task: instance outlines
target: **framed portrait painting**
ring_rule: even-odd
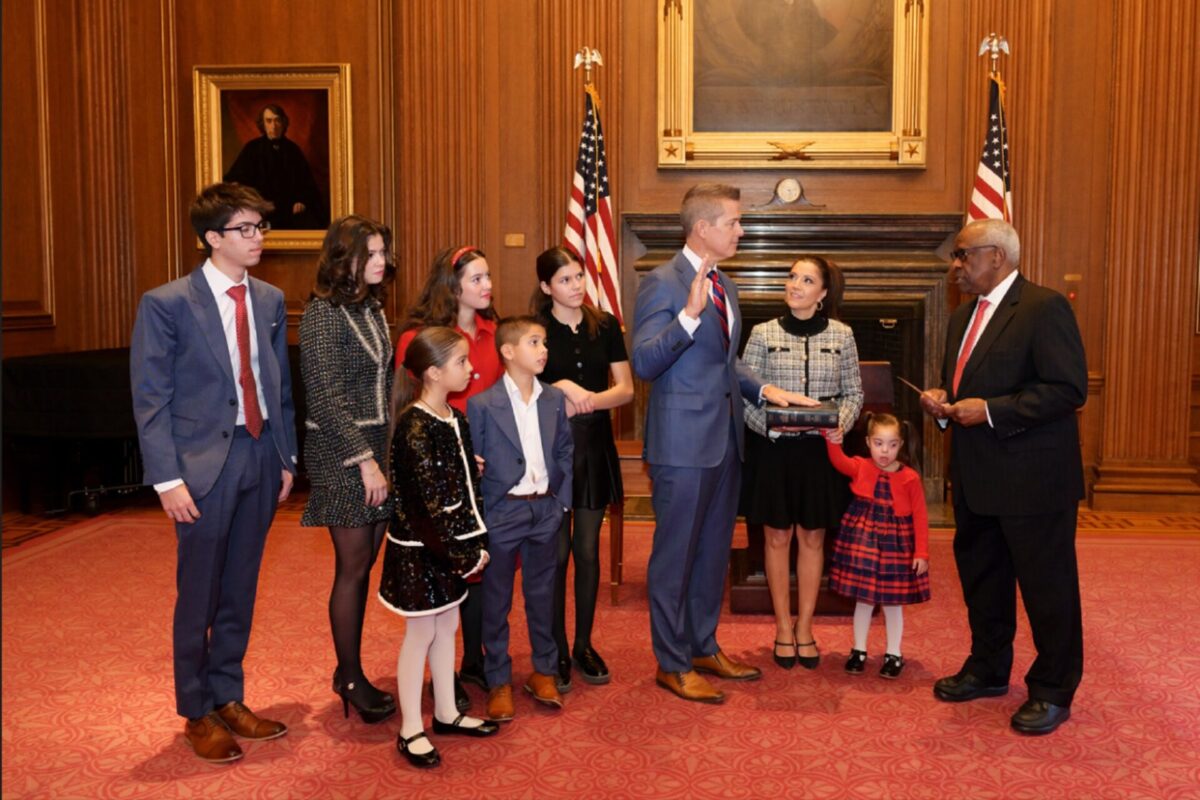
[[[919,168],[925,166],[928,59],[928,0],[659,0],[658,79],[658,166],[694,168]]]
[[[250,66],[199,66],[194,69],[197,188],[221,181],[236,182],[255,187],[275,208],[266,216],[271,225],[263,246],[269,250],[318,250],[331,219],[351,212],[352,195],[349,64],[328,65]]]

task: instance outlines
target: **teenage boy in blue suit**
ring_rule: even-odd
[[[243,704],[244,678],[242,662],[247,649],[264,542],[278,503],[287,498],[292,485],[297,449],[288,357],[284,296],[279,289],[248,276],[248,269],[260,261],[270,204],[250,187],[224,183],[206,187],[191,205],[190,220],[209,257],[189,275],[145,293],[140,303],[131,342],[131,375],[134,411],[147,484],[153,484],[177,534],[177,596],[173,626],[174,673],[177,713],[186,718],[185,739],[200,759],[217,764],[237,760],[244,754],[232,735],[257,741],[285,735],[285,724],[260,718]]]
[[[516,567],[520,558],[524,600],[534,670],[524,687],[538,702],[559,709],[563,702],[556,687],[557,649],[552,630],[552,596],[556,566],[556,536],[564,514],[572,501],[573,438],[567,419],[565,396],[560,390],[537,379],[547,363],[546,329],[533,317],[515,317],[500,321],[494,338],[505,367],[503,379],[468,401],[468,417],[474,450],[484,460],[482,486],[491,562],[483,575],[483,634],[486,674],[489,686],[488,717],[495,721],[510,721],[514,715],[508,617],[512,604]]]

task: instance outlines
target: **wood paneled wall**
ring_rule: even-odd
[[[963,210],[983,135],[987,60],[976,56],[979,41],[992,30],[1009,38],[1013,53],[1001,63],[1008,87],[1016,220],[1024,242],[1024,272],[1050,287],[1073,292],[1089,360],[1089,402],[1083,415],[1085,462],[1099,469],[1099,502],[1123,505],[1157,485],[1170,503],[1193,495],[1199,420],[1190,412],[1200,361],[1194,329],[1200,192],[1198,19],[1193,0],[928,0],[931,52],[928,167],[913,171],[663,171],[655,160],[656,24],[663,0],[451,0],[421,4],[398,0],[228,0],[217,9],[205,0],[3,0],[4,171],[3,312],[6,355],[124,345],[141,292],[190,270],[200,258],[185,218],[194,186],[192,69],[197,65],[342,62],[351,64],[354,210],[394,226],[401,278],[389,309],[394,319],[422,283],[433,252],[443,247],[477,243],[490,255],[497,307],[505,314],[524,310],[534,286],[533,257],[561,236],[582,113],[582,76],[570,69],[573,53],[584,44],[601,50],[606,64],[596,74],[617,212],[671,212],[692,182],[717,179],[741,186],[746,206],[764,204],[783,175],[800,177],[809,198],[835,212],[952,212]],[[257,274],[282,288],[297,314],[311,285],[316,253],[267,253]],[[635,291],[629,237],[624,237],[624,296],[629,308]]]

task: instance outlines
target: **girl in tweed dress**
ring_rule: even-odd
[[[844,669],[851,674],[861,674],[865,667],[868,632],[875,604],[883,605],[888,647],[879,674],[886,679],[898,678],[905,664],[900,650],[903,627],[902,605],[930,600],[927,512],[923,487],[919,474],[899,459],[903,443],[899,421],[889,413],[870,416],[866,432],[871,459],[846,457],[840,445],[841,431],[829,432],[826,443],[831,461],[838,470],[852,479],[851,488],[855,496],[844,516],[835,544],[829,582],[831,590],[858,600],[854,615],[854,646]]]
[[[764,525],[764,566],[776,619],[774,659],[780,667],[815,669],[820,661],[812,625],[824,560],[825,529],[837,524],[850,498],[845,481],[831,466],[818,431],[783,433],[766,430],[765,409],[746,402],[747,437],[740,509],[748,523]],[[837,319],[844,283],[837,265],[819,256],[805,256],[792,264],[784,291],[789,313],[753,327],[742,360],[765,381],[821,401],[837,402],[841,430],[849,430],[858,418],[863,399],[857,349],[851,328]],[[793,625],[789,595],[789,553],[794,530],[798,543],[796,566],[798,615]]]
[[[371,685],[364,676],[360,656],[362,632],[369,578],[392,510],[384,471],[392,380],[390,335],[382,307],[395,272],[391,259],[391,232],[387,227],[353,214],[335,221],[327,231],[319,261],[316,282],[299,327],[301,370],[306,390],[307,410],[304,461],[312,489],[302,517],[302,526],[328,526],[336,555],[336,570],[329,601],[329,616],[337,659],[332,688],[342,699],[345,715],[352,704],[365,722],[379,722],[395,713],[395,698]]]

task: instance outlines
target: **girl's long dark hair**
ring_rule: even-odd
[[[396,271],[392,257],[392,234],[388,227],[360,215],[348,215],[334,221],[326,233],[318,263],[316,279],[310,298],[326,298],[335,306],[359,303],[369,297],[379,305],[385,304],[389,284],[394,280]],[[369,239],[378,234],[383,241],[386,264],[384,278],[379,284],[371,285],[365,281],[365,265],[369,257]]]
[[[833,260],[817,255],[803,255],[792,264],[807,262],[814,264],[818,269],[826,295],[816,313],[829,319],[840,319],[840,309],[844,294],[845,285],[844,276],[841,269]]]
[[[540,284],[534,288],[530,303],[530,312],[547,323],[552,317],[553,298],[541,290],[540,283],[551,284],[555,274],[563,267],[574,264],[582,269],[578,258],[569,250],[564,247],[558,246],[547,249],[538,256],[536,262],[536,272]],[[589,339],[595,339],[604,320],[603,313],[585,301],[581,308],[586,332]]]
[[[443,326],[431,326],[419,331],[409,345],[395,371],[391,401],[391,411],[388,441],[389,445],[388,463],[390,463],[390,447],[399,415],[403,409],[418,398],[425,372],[432,366],[442,367],[446,364],[459,342],[467,340],[458,330]]]
[[[441,251],[435,256],[429,275],[416,302],[407,310],[405,319],[400,328],[401,333],[414,328],[438,326],[453,327],[457,319],[462,276],[467,265],[478,259],[486,257],[482,251],[472,248],[448,248]],[[489,320],[497,320],[495,309],[490,307],[476,313]]]

